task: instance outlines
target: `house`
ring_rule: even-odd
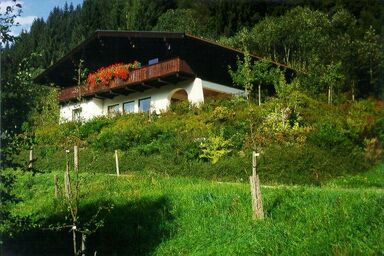
[[[127,113],[143,111],[158,112],[166,109],[174,102],[186,100],[194,104],[202,103],[208,97],[243,94],[243,90],[233,87],[231,78],[228,72],[228,66],[236,67],[237,55],[243,56],[241,52],[185,33],[112,31],[96,31],[92,36],[83,42],[34,79],[39,84],[52,84],[59,86],[60,116],[62,121],[68,121],[80,118],[86,120],[113,112]],[[105,83],[97,83],[93,85],[86,83],[78,86],[75,78],[78,74],[80,61],[91,73],[115,63],[136,63],[125,79],[115,79]]]

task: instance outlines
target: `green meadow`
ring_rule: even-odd
[[[341,178],[321,187],[307,186],[262,186],[262,192],[265,216],[265,220],[252,220],[250,191],[248,183],[208,181],[196,178],[175,177],[149,172],[137,172],[125,173],[118,177],[114,175],[81,173],[81,184],[80,223],[90,218],[98,209],[107,209],[98,216],[104,222],[97,232],[88,237],[87,247],[90,254],[97,250],[97,255],[289,255],[381,255],[384,251],[384,166],[382,165],[364,174]],[[20,221],[9,226],[5,233],[10,235],[4,237],[4,255],[30,255],[56,254],[69,255],[72,251],[69,228],[58,231],[53,228],[68,222],[68,213],[63,202],[63,195],[54,198],[53,175],[58,175],[60,188],[62,188],[62,171],[43,174],[18,173],[19,178],[13,191],[23,200],[12,209],[12,214],[19,217]],[[11,230],[19,230],[23,230],[15,233]],[[20,225],[14,229],[12,225]]]

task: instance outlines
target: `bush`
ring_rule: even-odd
[[[359,150],[353,149],[347,152],[341,151],[330,151],[318,146],[307,143],[303,145],[287,145],[285,146],[273,145],[267,148],[262,155],[260,162],[260,172],[261,178],[273,183],[304,184],[314,184],[319,185],[332,178],[350,173],[357,173],[363,171],[367,168],[363,153]]]
[[[79,131],[81,139],[86,139],[92,135],[94,135],[100,132],[103,128],[108,126],[108,125],[112,124],[114,120],[112,118],[108,117],[97,117],[83,124],[82,124]]]
[[[232,144],[230,140],[226,140],[223,136],[223,130],[220,135],[212,135],[205,140],[201,142],[200,146],[201,152],[199,156],[200,158],[209,160],[212,164],[214,164],[218,162],[222,157],[228,154],[232,151],[231,146],[232,148]]]
[[[327,122],[325,122],[317,125],[314,130],[309,136],[308,140],[313,144],[323,148],[330,151],[340,149],[347,149],[352,147],[352,144],[345,131],[336,124]]]

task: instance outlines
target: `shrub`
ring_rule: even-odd
[[[98,133],[105,127],[113,123],[114,120],[112,118],[108,117],[102,117],[104,116],[100,117],[97,117],[87,122],[86,122],[80,126],[80,131],[79,131],[81,139],[86,139],[90,136]]]
[[[294,184],[315,184],[319,185],[324,182],[334,177],[340,176],[349,173],[354,173],[361,172],[367,168],[363,153],[358,149],[351,149],[347,152],[341,151],[331,151],[310,143],[306,143],[302,145],[284,145],[286,146],[272,145],[264,150],[260,160],[260,172],[261,178],[272,182]]]
[[[347,150],[353,147],[353,144],[349,135],[348,130],[343,129],[340,125],[332,121],[328,120],[315,124],[313,132],[309,136],[308,140],[313,144],[323,148],[331,151],[342,150]]]
[[[223,130],[220,135],[212,135],[205,140],[201,142],[200,149],[201,147],[201,153],[199,156],[200,158],[209,160],[212,164],[218,163],[219,159],[228,154],[232,151],[231,146],[232,148],[232,144],[230,140],[226,140],[223,136]]]

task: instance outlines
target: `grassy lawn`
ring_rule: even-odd
[[[95,212],[100,205],[112,204],[113,208],[105,217],[104,227],[95,234],[90,236],[88,246],[91,252],[97,250],[98,255],[272,255],[280,254],[287,255],[331,254],[336,255],[376,255],[384,253],[384,193],[382,189],[383,179],[383,165],[367,174],[367,180],[373,177],[371,187],[366,181],[362,186],[358,181],[366,179],[357,176],[337,180],[322,188],[306,186],[266,186],[262,188],[264,207],[266,219],[261,221],[253,221],[251,217],[251,203],[248,183],[221,183],[190,178],[171,177],[148,172],[117,177],[112,175],[83,173],[82,178],[81,222]],[[60,232],[47,230],[50,224],[65,223],[66,212],[60,201],[54,198],[53,177],[55,173],[34,175],[21,174],[15,188],[19,197],[24,200],[12,209],[13,214],[24,217],[23,232],[13,233],[11,237],[5,236],[4,252],[10,254],[38,254],[43,251],[49,255],[67,255],[71,253],[71,234],[66,230]],[[3,234],[10,234],[9,229]]]

